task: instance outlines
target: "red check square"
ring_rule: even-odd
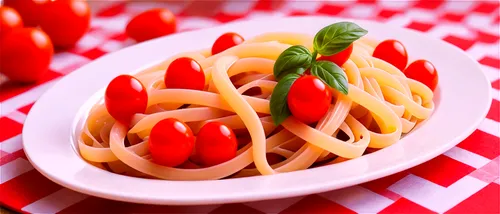
[[[390,18],[395,15],[401,13],[401,11],[394,10],[388,9],[384,9],[380,10],[377,16],[383,18]]]
[[[498,122],[500,122],[500,102],[494,99],[492,100],[492,104],[488,113],[486,117],[490,119],[492,119]]]
[[[400,199],[396,201],[392,204],[380,212],[378,213],[380,214],[401,213],[416,213],[423,214],[432,213],[436,213],[407,199],[405,198],[400,198]]]
[[[473,9],[474,12],[483,13],[491,13],[495,11],[499,6],[498,2],[483,2],[479,4]]]
[[[19,111],[25,114],[28,114],[30,110],[34,104],[33,102],[32,104],[30,104],[18,109],[18,111]]]
[[[412,21],[409,25],[405,26],[408,28],[424,32],[426,32],[433,28],[436,25],[432,24],[426,23],[416,21]]]
[[[428,9],[435,9],[441,6],[444,2],[443,0],[419,0],[414,6],[414,7]]]
[[[468,137],[463,141],[457,145],[459,147],[480,155],[490,159],[494,159],[500,155],[500,139],[497,137],[487,133],[480,130],[476,130]]]
[[[317,12],[322,14],[333,15],[337,15],[343,11],[344,9],[344,7],[342,6],[332,5],[326,4],[319,8]]]
[[[415,167],[409,170],[413,174],[415,175],[442,186],[447,187],[454,183],[475,170],[474,168],[444,155],[441,155],[429,161]]]
[[[0,185],[0,192],[9,194],[0,194],[0,200],[4,203],[8,204],[13,207],[23,207],[48,195],[64,187],[62,187],[46,178],[36,170],[32,170],[25,173]]]
[[[492,87],[496,89],[500,90],[500,79],[497,80],[492,83]]]
[[[452,44],[462,49],[462,50],[466,50],[470,48],[475,42],[476,41],[465,39],[451,35],[447,36],[448,37],[443,38],[443,40]]]
[[[328,213],[355,213],[355,212],[341,205],[329,200],[317,195],[309,195],[286,209],[279,214],[289,214],[312,213],[319,214]],[[312,203],[315,206],[311,206]]]
[[[445,213],[450,213],[450,214],[454,213],[458,214],[465,213],[500,213],[500,207],[498,206],[500,203],[500,186],[495,183],[491,183],[470,197],[466,199]]]
[[[486,56],[480,60],[479,59],[479,63],[495,68],[500,69],[500,59],[491,57],[490,56]]]
[[[477,40],[482,42],[485,43],[496,43],[500,38],[498,35],[495,35],[481,31],[478,31],[477,34]]]
[[[450,13],[445,13],[441,18],[449,21],[456,22],[461,22],[465,17],[465,15],[464,14]]]
[[[106,54],[107,52],[102,51],[100,48],[94,48],[92,49],[87,51],[81,54],[81,55],[86,57],[92,60],[96,59]]]
[[[19,134],[21,134],[23,126],[23,125],[17,122],[6,117],[1,117],[0,120],[0,142],[1,142],[15,136]]]

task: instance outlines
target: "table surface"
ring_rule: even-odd
[[[8,82],[0,85],[0,203],[16,211],[35,213],[77,213],[121,212],[148,213],[152,212],[175,213],[322,213],[330,212],[355,213],[499,213],[500,123],[500,45],[499,4],[494,1],[484,2],[464,1],[386,1],[366,0],[323,3],[314,1],[276,2],[260,0],[256,1],[168,2],[116,3],[95,11],[90,30],[73,49],[55,53],[49,71],[43,80],[34,85],[18,85]],[[105,54],[133,44],[122,31],[128,20],[135,14],[151,7],[167,7],[178,15],[178,25],[180,32],[213,26],[236,20],[269,17],[316,14],[377,20],[385,23],[413,29],[424,32],[429,36],[442,39],[464,50],[480,63],[484,73],[491,81],[493,88],[493,102],[487,117],[473,134],[449,151],[425,163],[405,171],[374,181],[326,193],[276,200],[247,203],[184,207],[143,205],[112,201],[81,194],[62,187],[50,181],[36,171],[28,161],[22,149],[21,129],[30,108],[39,97],[66,74]],[[212,11],[204,8],[218,8]]]

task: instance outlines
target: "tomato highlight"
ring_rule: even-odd
[[[177,28],[175,15],[167,9],[152,9],[141,13],[137,15],[127,24],[126,29],[126,34],[131,38],[138,42],[141,42],[156,38],[174,33]]]
[[[438,83],[438,73],[434,65],[430,62],[426,60],[417,60],[412,63],[408,66],[404,72],[405,76],[407,77],[418,81],[424,84],[428,87],[433,91],[434,91]]]
[[[49,37],[41,30],[34,28],[17,28],[11,30],[11,32],[4,35],[0,41],[0,72],[7,76],[10,80],[15,81],[28,83],[35,82],[41,79],[47,71],[54,53],[53,45]]]
[[[164,77],[164,81],[167,88],[189,89],[196,90],[203,90],[205,86],[205,75],[203,70],[199,63],[193,59],[188,57],[183,57],[173,60],[167,69]]]
[[[396,40],[385,40],[377,45],[375,49],[374,48],[373,57],[375,57],[381,59],[391,64],[397,68],[401,71],[405,71],[404,70],[408,62],[408,55],[405,46],[400,42]]]
[[[0,6],[0,37],[10,32],[14,29],[23,27],[23,22],[18,12],[13,9],[9,7],[4,6]]]
[[[168,118],[159,122],[152,128],[148,143],[149,143],[149,150],[154,162],[169,167],[175,167],[180,165],[187,161],[193,150],[195,139],[192,130],[184,123],[174,118]]]
[[[45,1],[39,4],[39,14],[38,21],[40,26],[49,36],[54,44],[55,47],[63,49],[73,47],[84,35],[89,30],[91,16],[90,7],[86,1],[78,0],[59,0],[57,1]]]
[[[244,38],[240,35],[231,31],[220,36],[214,43],[211,50],[212,50],[212,55],[214,55],[224,51],[230,48],[240,44],[244,42]]]
[[[119,122],[124,124],[129,125],[133,116],[138,113],[143,113],[146,111],[148,100],[148,95],[146,89],[138,79],[132,76],[128,75],[120,75],[112,80],[107,87],[105,93],[105,104],[108,111],[111,116]]]
[[[310,75],[305,75],[298,78],[292,85],[288,94],[287,99],[288,106],[293,116],[299,120],[307,124],[310,124],[318,121],[325,115],[329,108],[332,100],[332,95],[329,87],[322,81],[318,78],[314,76]]]
[[[18,12],[22,19],[25,27],[37,27],[39,23],[39,15],[40,17],[39,11],[40,13],[39,2],[41,1],[33,0],[4,0],[3,2],[5,7],[6,6],[10,7],[12,8]]]
[[[195,146],[196,150],[196,154],[202,164],[206,166],[211,166],[219,164],[230,160],[236,156],[238,144],[237,139],[232,129],[225,125],[219,122],[208,122],[202,127],[198,133]]]

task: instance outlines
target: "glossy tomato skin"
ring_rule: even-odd
[[[148,95],[146,89],[138,79],[132,76],[128,75],[121,75],[114,78],[109,84],[106,89],[105,94],[105,104],[108,111],[113,118],[120,122],[124,124],[129,125],[132,118],[136,113],[144,113],[147,107],[148,99]]]
[[[222,123],[218,122],[208,122],[202,127],[198,133],[195,146],[196,150],[196,154],[201,162],[205,166],[211,166],[219,164],[230,160],[236,156],[237,149],[238,145],[237,139],[232,129],[228,127]]]
[[[0,72],[6,75],[10,80],[29,83],[30,82],[35,82],[42,78],[47,71],[53,55],[54,50],[50,38],[41,30],[33,28],[18,28],[12,30],[0,40]]]
[[[434,65],[430,62],[426,60],[417,60],[412,63],[408,66],[404,72],[404,73],[407,77],[418,81],[424,84],[428,87],[433,91],[434,91],[438,83],[438,73]]]
[[[196,90],[203,90],[205,85],[205,75],[203,70],[199,63],[193,59],[188,57],[180,57],[182,58],[175,59],[169,66],[164,77],[164,81],[167,88],[189,89]]]
[[[404,71],[405,68],[408,62],[408,57],[406,49],[404,45],[400,42],[396,40],[386,40],[377,45],[373,53],[373,56],[377,58],[381,59],[393,65],[399,69],[399,70]]]
[[[319,121],[325,114],[328,110],[330,106],[332,99],[332,95],[329,87],[322,81],[318,78],[314,76],[310,75],[305,75],[300,77],[294,82],[289,91],[287,98],[287,102],[290,110],[293,116],[304,123],[309,124]]]
[[[23,21],[24,26],[29,27],[37,27],[39,23],[38,19],[39,15],[39,6],[38,1],[34,0],[4,0],[4,6],[7,6],[12,8],[16,10],[20,15]]]
[[[126,30],[126,34],[137,42],[141,42],[171,34],[176,32],[177,27],[175,15],[170,11],[166,9],[151,9],[135,16],[127,25]]]
[[[39,24],[42,29],[47,33],[53,42],[55,47],[60,48],[68,48],[73,47],[88,30],[90,25],[90,8],[86,1],[78,0],[58,0],[54,1],[44,1],[40,3]]]
[[[185,123],[173,118],[167,118],[157,123],[152,129],[149,138],[149,150],[154,162],[164,166],[173,167],[179,166],[187,160],[193,151],[195,138],[192,131]]]
[[[224,51],[225,50],[237,45],[242,44],[240,43],[244,42],[244,38],[240,35],[231,31],[220,36],[214,43],[212,47],[212,55],[214,55]]]
[[[18,12],[13,9],[9,7],[4,6],[0,6],[0,37],[11,31],[16,28],[21,28],[23,27],[23,23],[21,18]]]
[[[317,60],[319,61],[321,60],[330,61],[338,65],[338,66],[342,66],[349,58],[352,53],[353,49],[353,44],[347,47],[347,48],[340,52],[330,56],[322,56]]]

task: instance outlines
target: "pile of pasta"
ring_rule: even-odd
[[[411,131],[416,125],[430,116],[434,109],[433,92],[423,83],[407,78],[399,69],[384,61],[371,56],[378,42],[365,37],[354,42],[354,49],[349,59],[342,67],[347,77],[349,94],[345,95],[332,89],[334,100],[325,116],[317,123],[311,126],[303,123],[291,116],[279,126],[275,126],[270,115],[269,100],[273,90],[277,83],[273,75],[274,62],[283,51],[293,45],[302,45],[313,51],[312,35],[297,33],[265,33],[247,40],[243,43],[212,56],[209,49],[178,54],[157,65],[142,71],[135,75],[148,90],[148,107],[145,114],[136,114],[129,127],[115,121],[108,113],[103,101],[94,105],[87,117],[83,130],[79,133],[78,144],[80,154],[86,161],[100,168],[116,173],[132,176],[172,180],[205,180],[275,174],[289,172],[338,163],[365,155],[368,150],[385,148],[399,141],[403,134]],[[191,162],[183,167],[175,168],[158,165],[152,161],[148,149],[148,135],[155,124],[165,118],[176,118],[188,124],[195,134],[208,121],[220,121],[242,135],[238,135],[239,148],[236,157],[226,162],[214,166],[202,168]],[[179,57],[190,57],[199,62],[205,72],[206,84],[204,91],[181,89],[166,89],[162,79],[170,62]],[[270,154],[277,155],[282,158],[273,164],[267,160]]]

